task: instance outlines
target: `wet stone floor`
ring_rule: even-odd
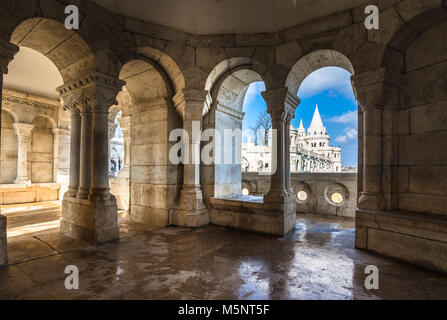
[[[212,226],[193,229],[172,227],[160,230],[150,231],[121,214],[120,221],[121,241],[95,247],[59,234],[56,227],[8,238],[10,266],[0,269],[0,299],[447,299],[447,276],[428,271],[391,259],[354,249],[354,222],[347,220],[309,216],[298,216],[297,226],[294,232],[281,239]],[[371,291],[364,289],[365,269],[367,265],[375,265],[380,269],[379,283],[380,289]],[[67,290],[64,284],[66,275],[64,271],[67,265],[75,265],[79,268],[80,290]],[[58,219],[58,213],[54,213],[54,219]]]

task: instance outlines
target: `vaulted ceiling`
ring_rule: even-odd
[[[113,12],[166,26],[187,32],[198,34],[252,33],[269,32],[277,31],[348,9],[364,4],[366,0],[125,0],[92,0],[96,3]]]

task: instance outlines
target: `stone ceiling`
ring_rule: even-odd
[[[248,33],[273,32],[284,29],[310,21],[364,4],[366,0],[125,0],[92,0],[96,3],[113,12],[170,27],[190,33],[201,34]]]

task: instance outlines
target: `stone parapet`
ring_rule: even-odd
[[[354,218],[355,214],[357,199],[357,173],[291,173],[291,185],[296,196],[296,213],[314,214],[328,216],[336,216]],[[242,188],[247,189],[250,195],[261,196],[267,193],[270,187],[270,176],[256,173],[242,173]],[[335,193],[339,193],[343,198],[342,203],[334,203],[331,196]],[[301,201],[298,192],[304,192],[305,199]]]
[[[62,185],[58,183],[42,183],[40,184],[4,184],[0,185],[0,204],[3,205],[23,203],[28,203],[50,201],[54,201],[59,200],[59,191]]]
[[[370,212],[358,210],[356,214],[356,248],[373,251],[378,253],[437,271],[447,272],[447,216],[430,215],[418,213],[398,211],[388,212]]]
[[[215,225],[234,228],[241,230],[257,232],[277,236],[283,236],[292,231],[295,227],[296,222],[295,203],[295,198],[286,199],[283,203],[264,203],[263,197],[243,196],[232,197],[210,198],[211,206],[210,223]]]

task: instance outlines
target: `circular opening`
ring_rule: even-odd
[[[343,196],[339,193],[333,193],[331,197],[332,202],[338,205],[339,204],[341,204],[344,200]]]
[[[247,188],[243,188],[245,189],[242,189],[242,195],[244,196],[248,196],[249,194],[249,190]]]
[[[301,191],[297,193],[297,196],[298,200],[302,201],[303,202],[307,200],[308,196],[306,192],[305,191]]]

